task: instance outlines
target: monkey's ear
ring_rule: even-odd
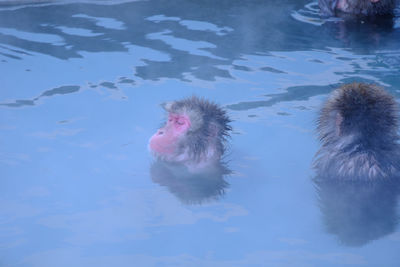
[[[161,106],[165,111],[169,112],[170,111],[172,106],[174,102],[163,102],[162,104],[161,102]]]
[[[335,132],[338,137],[340,135],[342,131],[342,127],[343,117],[340,113],[341,112],[337,112],[336,114],[335,123]]]

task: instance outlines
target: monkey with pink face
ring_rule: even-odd
[[[232,129],[229,124],[231,121],[224,110],[214,103],[194,96],[193,97],[164,104],[164,108],[167,113],[167,122],[150,138],[149,145],[149,149],[157,159],[169,162],[182,163],[198,167],[207,166],[208,164],[218,162],[224,153],[226,140],[230,135],[228,134]]]

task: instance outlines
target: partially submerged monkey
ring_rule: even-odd
[[[170,162],[178,162],[187,163],[196,166],[206,165],[211,162],[219,161],[225,150],[225,146],[226,138],[230,136],[229,133],[232,129],[229,124],[231,121],[224,110],[214,103],[197,97],[193,97],[165,104],[164,109],[168,114],[168,118],[166,122],[151,138],[149,142],[149,147],[153,154],[159,159]]]
[[[336,16],[334,15],[345,17],[364,17],[371,18],[381,16],[394,16],[395,0],[319,0],[319,6],[323,15],[328,16]]]
[[[399,174],[400,160],[398,126],[398,105],[392,96],[376,85],[360,83],[345,84],[333,92],[331,97],[322,108],[318,124],[318,133],[323,146],[317,153],[314,165],[319,176],[351,180],[365,180],[388,179]]]

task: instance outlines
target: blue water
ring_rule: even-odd
[[[319,17],[317,2],[298,0],[241,1],[151,0],[147,1],[115,1],[57,2],[18,5],[0,4],[0,266],[68,267],[73,266],[228,266],[400,266],[399,196],[397,191],[383,190],[367,200],[367,205],[379,207],[374,213],[354,214],[355,220],[346,220],[363,207],[363,198],[345,207],[334,207],[339,193],[319,193],[313,182],[312,159],[319,146],[315,129],[319,108],[330,92],[341,84],[353,81],[377,83],[396,97],[400,98],[400,11],[390,25],[371,25],[367,23],[346,23],[338,19]],[[228,110],[234,129],[225,160],[232,173],[223,176],[224,188],[217,196],[192,203],[185,201],[196,188],[186,189],[185,184],[178,187],[153,178],[150,171],[153,160],[147,149],[148,140],[162,122],[164,115],[160,103],[191,96],[201,96],[219,103]]]

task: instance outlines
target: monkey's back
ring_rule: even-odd
[[[331,97],[325,104],[321,112],[318,123],[318,131],[322,146],[316,155],[315,168],[320,174],[347,179],[353,179],[357,180],[382,178],[391,177],[399,172],[400,160],[397,128],[398,128],[397,104],[392,96],[387,93],[381,88],[375,85],[360,83],[351,83],[343,86],[333,92]]]

